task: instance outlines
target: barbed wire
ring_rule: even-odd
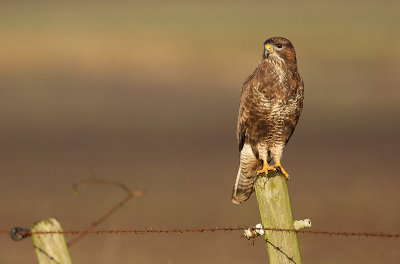
[[[140,234],[142,235],[147,234],[171,234],[178,233],[182,234],[187,233],[207,233],[222,232],[243,231],[247,229],[263,229],[264,231],[281,232],[327,236],[352,237],[377,238],[392,238],[396,239],[400,237],[400,233],[363,232],[340,232],[332,231],[310,230],[301,230],[278,228],[271,228],[267,227],[261,228],[239,226],[237,227],[208,227],[182,228],[156,229],[152,228],[142,229],[99,229],[95,230],[91,229],[56,231],[25,231],[28,229],[18,228],[14,228],[10,231],[4,229],[0,230],[1,234],[26,237],[33,234],[38,235],[49,235],[53,234],[74,235],[107,235]]]
[[[400,233],[385,233],[363,232],[338,232],[314,230],[302,230],[278,228],[258,227],[247,227],[243,226],[231,227],[220,227],[207,228],[204,227],[190,228],[152,229],[154,228],[142,229],[103,229],[95,230],[91,229],[79,230],[55,231],[37,231],[33,232],[27,229],[18,227],[14,228],[10,231],[4,230],[0,230],[0,233],[10,235],[12,239],[18,241],[28,237],[34,234],[37,235],[76,235],[76,237],[81,237],[92,234],[101,235],[107,234],[108,235],[115,235],[132,234],[136,235],[141,234],[141,235],[148,234],[175,234],[202,233],[213,233],[222,231],[226,232],[251,230],[279,232],[320,235],[348,237],[381,238],[400,238]],[[273,243],[267,238],[265,238],[266,243],[270,244],[274,249],[282,254],[287,258],[289,262],[296,264],[293,258],[287,254],[278,246]],[[253,239],[253,245],[255,237],[249,237],[245,235],[240,236],[249,239]]]

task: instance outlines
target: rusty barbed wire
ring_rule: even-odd
[[[55,231],[31,232],[33,231],[18,231],[17,233],[22,236],[28,236],[33,234],[42,235],[60,234],[67,235],[89,235],[93,234],[97,235],[112,234],[116,235],[129,234],[171,234],[178,233],[182,234],[187,233],[207,233],[222,232],[243,231],[250,228],[254,230],[254,227],[237,226],[239,227],[214,227],[208,228],[202,227],[184,228],[156,229],[152,228],[144,229],[103,229],[93,230],[89,229],[77,230]],[[270,228],[267,227],[263,228],[259,228],[265,231],[282,232],[302,234],[307,234],[328,236],[351,237],[378,238],[392,238],[396,239],[400,237],[400,233],[363,232],[340,232],[332,231],[310,230],[301,230],[277,228]],[[11,231],[3,229],[0,232],[2,234],[11,235]]]

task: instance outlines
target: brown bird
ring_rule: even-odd
[[[240,164],[232,195],[232,202],[238,204],[248,199],[253,191],[253,187],[256,176],[263,173],[280,170],[288,180],[289,176],[283,168],[281,164],[282,153],[296,126],[302,110],[304,94],[303,81],[298,72],[295,50],[291,42],[284,37],[274,37],[264,41],[264,51],[260,62],[254,71],[243,84],[238,118],[237,133],[240,155]],[[275,164],[270,166],[272,159]]]

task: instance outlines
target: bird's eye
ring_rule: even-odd
[[[278,43],[275,44],[277,48],[282,48],[282,44]]]

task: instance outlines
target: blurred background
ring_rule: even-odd
[[[99,228],[162,228],[227,225],[255,225],[261,221],[254,197],[240,206],[231,204],[230,198],[238,164],[236,121],[242,83],[258,64],[263,50],[263,43],[268,37],[283,36],[291,40],[297,51],[298,66],[305,83],[305,108],[294,135],[285,150],[283,164],[292,177],[289,187],[295,219],[312,219],[313,228],[334,231],[354,231],[399,232],[400,205],[398,160],[400,156],[400,103],[400,33],[400,1],[339,1],[334,2],[266,1],[78,1],[2,1],[0,5],[0,193],[0,229],[10,229],[15,226],[29,227],[33,222],[56,216],[65,229],[83,229],[125,196],[119,189],[107,186],[89,186],[76,197],[72,195],[72,182],[93,176],[123,182],[133,190],[146,189],[147,194],[130,202]],[[256,240],[254,247],[238,233],[216,233],[212,234],[125,236],[89,236],[69,250],[75,263],[267,263],[267,255],[263,239]],[[321,237],[298,235],[304,263],[400,263],[399,240]],[[16,243],[0,235],[0,263],[36,263],[35,254],[30,239]]]

